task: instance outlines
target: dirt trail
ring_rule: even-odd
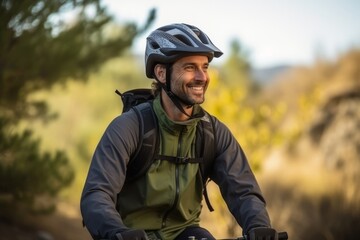
[[[92,239],[87,230],[83,228],[79,212],[76,207],[65,203],[59,203],[57,212],[51,215],[31,216],[26,216],[22,219],[12,220],[8,220],[0,219],[0,239],[3,240],[88,240]]]

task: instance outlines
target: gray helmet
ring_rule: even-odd
[[[147,37],[147,41],[145,55],[146,74],[148,78],[154,78],[153,71],[156,64],[161,63],[172,63],[182,57],[195,54],[202,54],[208,56],[210,62],[215,57],[219,57],[223,54],[211,41],[206,34],[196,27],[188,24],[171,24],[159,28],[154,31]]]

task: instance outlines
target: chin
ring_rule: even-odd
[[[201,100],[194,101],[195,104],[200,104],[204,103],[205,99],[201,99]]]

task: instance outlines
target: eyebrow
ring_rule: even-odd
[[[182,67],[188,65],[200,66],[198,65],[202,66],[208,66],[210,65],[209,62],[200,63],[194,62],[188,61],[190,62],[185,62],[179,65]]]

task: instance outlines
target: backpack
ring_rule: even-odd
[[[189,158],[158,155],[159,149],[159,133],[158,129],[157,118],[153,110],[152,103],[154,96],[151,89],[134,89],[121,93],[117,90],[115,91],[121,98],[123,105],[123,113],[133,109],[139,120],[139,142],[138,147],[134,154],[131,157],[127,167],[127,171],[125,183],[128,183],[134,181],[145,174],[155,159],[160,159],[170,161],[176,164],[199,163],[199,173],[203,183],[203,193],[205,201],[210,211],[214,210],[210,203],[206,188],[207,183],[210,181],[209,175],[212,167],[215,156],[215,148],[214,125],[212,117],[206,112],[204,118],[198,123],[196,131],[195,158]]]

